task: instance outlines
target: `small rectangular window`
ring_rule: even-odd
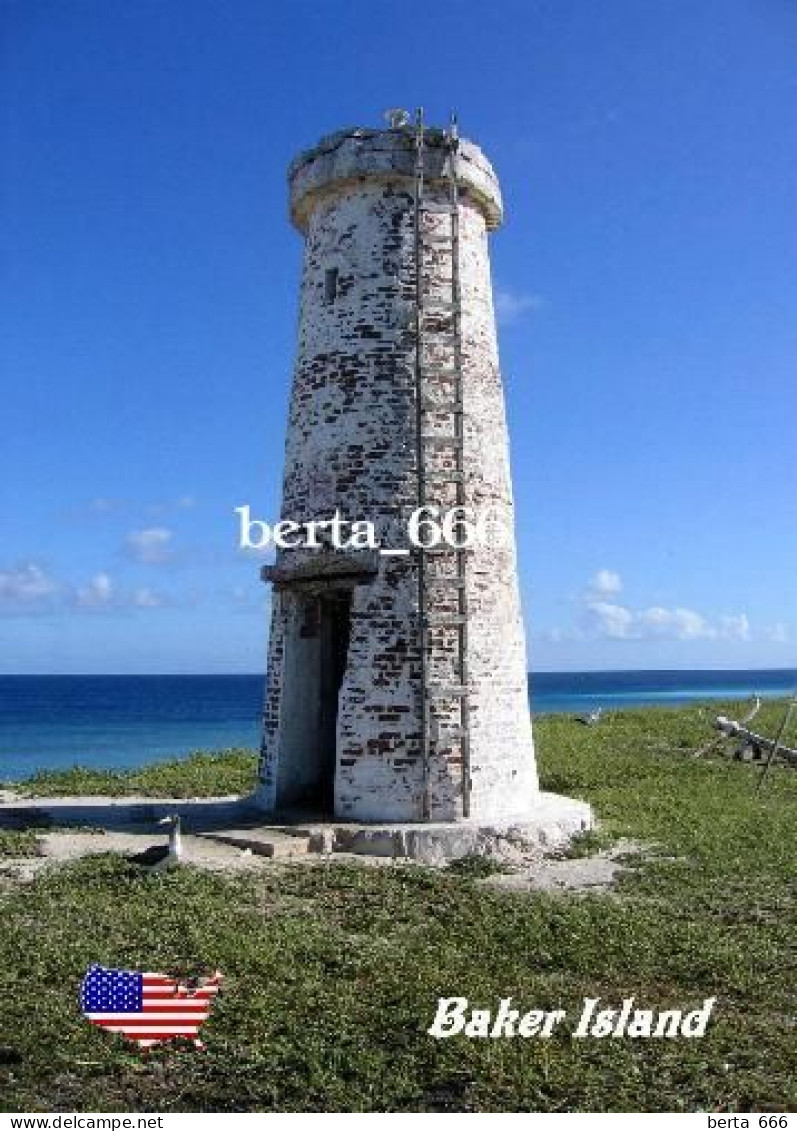
[[[333,303],[337,297],[338,283],[338,268],[330,268],[325,271],[325,301],[328,303]]]

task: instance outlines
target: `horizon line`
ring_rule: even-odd
[[[182,672],[0,672],[0,678],[209,678],[265,678],[267,673],[263,671],[219,672],[206,671]],[[527,676],[582,674],[603,674],[608,675],[641,673],[656,674],[703,673],[723,672],[728,673],[790,673],[797,672],[797,665],[789,667],[760,667],[744,668],[728,667],[606,668],[527,669]]]

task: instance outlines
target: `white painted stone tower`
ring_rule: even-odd
[[[349,129],[327,137],[292,163],[289,173],[291,219],[305,239],[298,345],[288,423],[281,517],[301,523],[339,513],[345,520],[372,520],[384,548],[408,549],[407,520],[419,503],[419,450],[426,498],[446,510],[464,500],[472,520],[491,512],[494,538],[462,555],[385,554],[371,549],[298,548],[282,551],[264,574],[274,587],[258,802],[264,809],[321,811],[343,820],[505,823],[529,817],[539,800],[527,690],[527,666],[516,569],[508,446],[488,257],[488,234],[502,223],[501,193],[493,169],[479,148],[465,139],[453,144],[450,132],[426,129],[419,154],[414,125],[381,130]],[[459,305],[451,304],[453,248],[458,248]],[[452,176],[458,243],[451,242]],[[458,317],[458,355],[452,359],[452,323]],[[421,571],[428,602],[421,631]],[[424,206],[416,212],[419,163]],[[452,383],[452,366],[460,370],[458,391]],[[459,449],[446,440],[459,428]],[[425,311],[416,315],[419,284]]]

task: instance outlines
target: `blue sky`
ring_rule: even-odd
[[[247,503],[264,518],[276,518],[302,244],[286,219],[285,168],[295,152],[343,125],[379,125],[385,107],[422,105],[440,123],[457,107],[463,132],[481,144],[497,167],[507,202],[507,224],[493,239],[493,267],[511,434],[521,576],[532,669],[795,666],[797,259],[797,8],[786,0],[573,0],[260,2],[249,0],[2,0],[1,142],[3,151],[0,466],[0,670],[7,672],[262,671],[267,628],[256,560],[236,550],[236,506]]]

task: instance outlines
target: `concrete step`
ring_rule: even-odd
[[[268,828],[253,828],[249,829],[220,829],[200,834],[205,839],[233,846],[243,851],[249,850],[254,854],[277,859],[281,859],[305,855],[310,851],[310,836],[301,834],[294,835]]]

